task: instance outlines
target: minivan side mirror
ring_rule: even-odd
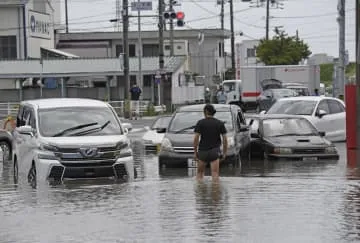
[[[257,133],[251,133],[251,138],[260,138],[260,135]]]
[[[244,126],[240,127],[239,131],[242,132],[244,132],[249,131],[249,127],[247,126]]]
[[[122,124],[123,128],[125,128],[129,131],[133,130],[132,129],[132,124],[130,123],[123,122]]]
[[[157,128],[156,131],[158,133],[166,133],[166,128]]]
[[[320,131],[319,134],[321,137],[325,137],[326,133],[324,131]]]
[[[34,136],[34,130],[31,126],[27,125],[23,126],[21,126],[15,129],[21,134],[24,135]]]

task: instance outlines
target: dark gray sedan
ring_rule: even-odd
[[[319,160],[323,159],[330,160],[338,160],[339,158],[338,152],[335,146],[325,138],[325,133],[317,130],[311,122],[310,122],[304,117],[288,115],[264,115],[257,118],[258,119],[253,118],[253,121],[250,121],[250,126],[255,125],[255,129],[251,129],[251,138],[252,136],[251,148],[252,154],[257,153],[268,159],[279,159],[304,160]]]
[[[159,155],[159,166],[184,167],[196,167],[197,165],[194,159],[193,141],[194,137],[194,128],[198,120],[202,119],[204,117],[203,112],[204,105],[192,105],[180,107],[173,115],[167,129],[159,130],[156,132],[166,132],[162,142]],[[235,166],[239,165],[241,161],[241,155],[248,157],[248,147],[250,143],[250,135],[249,128],[246,123],[243,113],[240,107],[236,105],[218,104],[213,105],[217,111],[215,115],[216,118],[224,122],[227,130],[228,144],[228,152],[226,158],[225,164],[231,164]]]

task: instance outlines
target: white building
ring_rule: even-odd
[[[56,0],[6,0],[0,2],[0,59],[15,59],[36,58],[40,58],[40,49],[41,47],[53,49],[55,45],[54,36],[54,30],[60,21],[60,1]]]
[[[315,54],[308,58],[308,64],[312,65],[316,65],[325,64],[334,63],[334,57],[328,55],[324,53],[317,53],[319,54]]]

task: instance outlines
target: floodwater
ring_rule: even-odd
[[[194,169],[166,169],[159,172],[156,157],[151,155],[145,155],[138,143],[135,143],[136,163],[139,177],[135,182],[120,184],[102,180],[76,181],[55,187],[45,186],[34,190],[26,183],[14,186],[11,167],[8,163],[0,164],[0,243],[14,242],[18,243],[27,242],[70,242],[74,243],[107,242],[274,242],[278,243],[301,242],[319,242],[360,242],[360,184],[356,172],[347,170],[344,155],[344,144],[337,144],[343,158],[337,162],[246,162],[236,170],[226,167],[221,170],[220,184],[213,184],[209,176],[201,183],[196,182]],[[134,140],[140,136],[133,135]]]

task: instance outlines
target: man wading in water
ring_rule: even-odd
[[[223,122],[213,117],[216,111],[213,105],[207,104],[204,108],[204,112],[205,118],[198,121],[195,127],[194,145],[194,156],[196,161],[198,161],[197,175],[197,179],[199,180],[203,179],[206,165],[210,163],[211,168],[211,172],[213,180],[217,181],[219,177],[219,167],[220,159],[224,161],[226,156],[227,150],[227,138],[226,134],[227,132],[225,126]],[[221,156],[221,136],[223,143],[223,153]]]

